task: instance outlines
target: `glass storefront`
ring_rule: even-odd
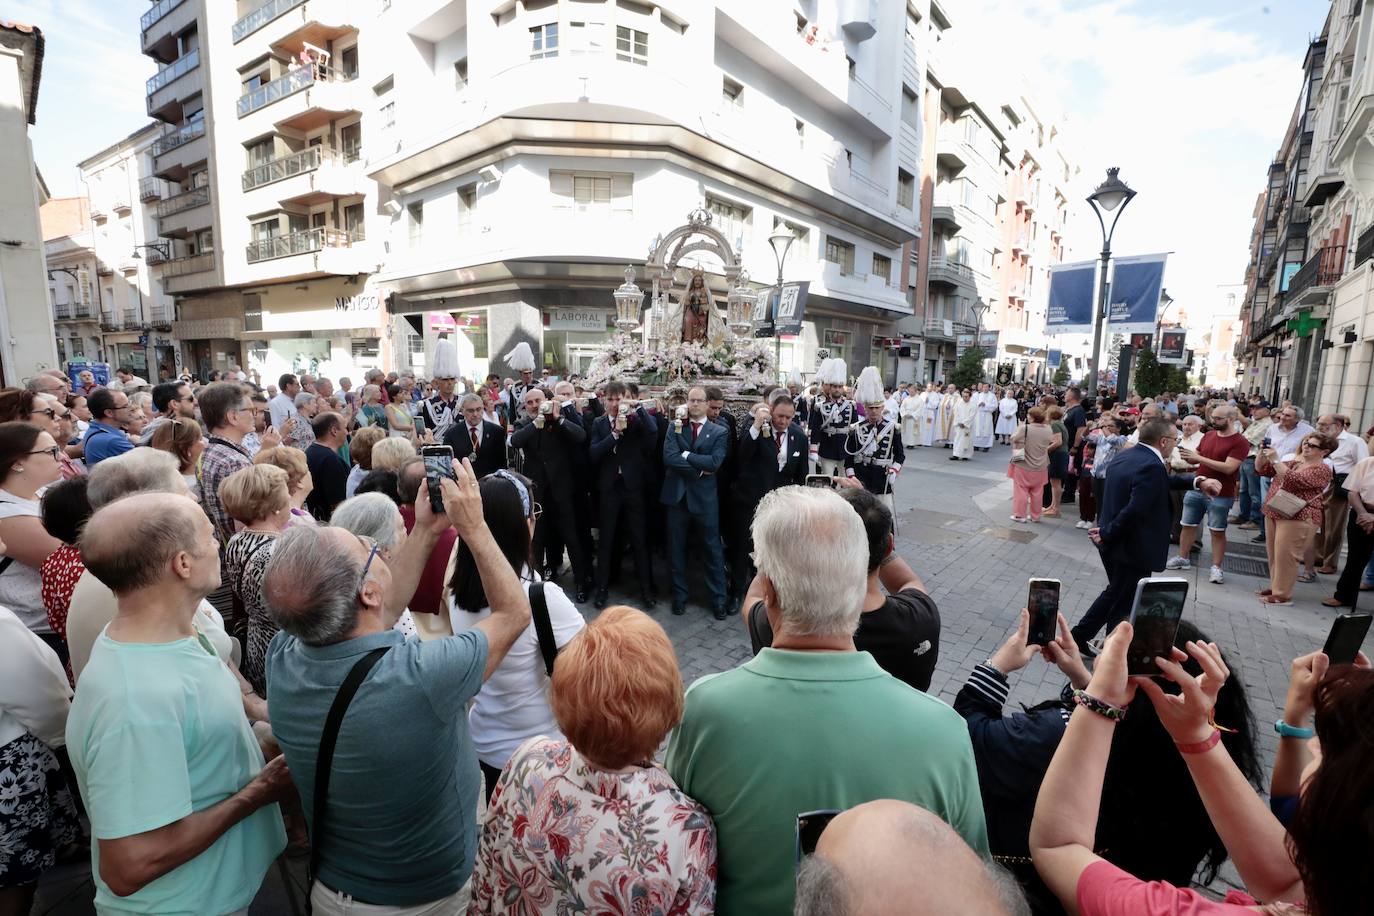
[[[131,367],[137,376],[147,378],[147,352],[146,348],[137,344],[119,343],[115,345],[115,368],[123,366]]]

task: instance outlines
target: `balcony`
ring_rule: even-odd
[[[174,309],[170,306],[152,306],[150,317],[152,326],[156,329],[165,331],[170,330],[172,322],[174,319]]]
[[[101,315],[100,324],[101,329],[108,332],[121,330],[121,326],[116,313],[112,311],[102,311]]]
[[[955,205],[941,201],[936,201],[932,207],[932,224],[939,226],[952,234],[957,234],[963,225],[960,219]]]
[[[946,136],[938,136],[937,141],[937,162],[941,165],[956,171],[960,171],[972,162],[972,155],[969,147],[962,137]]]
[[[123,313],[123,325],[125,329],[141,328],[144,324],[140,309],[136,308],[126,308]]]
[[[146,84],[147,100],[147,114],[151,117],[171,123],[179,122],[183,116],[182,102],[201,90],[201,80],[198,49],[194,49],[148,79]]]
[[[306,0],[269,0],[235,22],[232,27],[232,40],[236,44],[290,10],[302,5]]]
[[[304,93],[278,114],[273,123],[278,129],[312,130],[343,114],[359,110],[353,96],[350,78],[332,67],[317,64],[297,68],[241,96],[237,104],[237,115],[241,119],[277,102]]]
[[[1029,240],[1027,234],[1020,234],[1012,243],[1012,251],[1013,255],[1018,255],[1028,253]]]
[[[160,199],[164,194],[164,187],[162,179],[152,176],[140,178],[139,187],[139,200],[142,202],[148,202]]]
[[[54,304],[54,320],[72,320],[72,305],[67,303]]]
[[[354,238],[351,234],[338,229],[314,228],[308,230],[262,239],[249,243],[246,250],[247,261],[251,264],[271,260],[318,252],[332,248],[347,248],[352,246]]]
[[[924,336],[928,339],[954,340],[959,334],[972,334],[976,332],[975,326],[949,319],[927,318],[924,325]]]
[[[210,213],[194,214],[190,212],[198,208],[205,207],[211,202],[210,189],[208,185],[190,190],[159,202],[157,209],[159,236],[166,238],[187,238],[199,229],[207,228],[210,223]]]
[[[185,293],[213,287],[216,282],[215,272],[216,262],[214,252],[204,253],[168,260],[163,270],[162,281],[164,293]]]
[[[957,260],[942,258],[931,258],[928,270],[928,282],[933,285],[937,284],[954,287],[974,287],[976,282],[975,273],[970,266]]]
[[[1291,277],[1286,296],[1299,307],[1311,307],[1325,302],[1332,286],[1339,282],[1343,274],[1346,251],[1346,246],[1329,246],[1320,249]]]
[[[168,132],[152,145],[151,150],[154,160],[154,177],[173,181],[184,181],[190,173],[190,167],[208,159],[209,144],[205,136],[206,131],[204,119],[197,119],[176,130]]]
[[[324,202],[331,198],[363,194],[366,190],[366,180],[355,154],[343,154],[329,147],[315,146],[268,161],[247,170],[242,174],[242,186],[245,193],[265,186],[272,186],[271,197],[276,202],[308,206]]]
[[[176,58],[178,50],[177,37],[196,21],[197,4],[188,4],[181,0],[158,0],[141,16],[141,52],[162,63],[169,63]]]

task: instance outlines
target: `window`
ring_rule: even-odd
[[[743,249],[750,222],[751,209],[714,198],[707,197],[706,209],[712,214],[714,226],[739,249]]]
[[[355,45],[341,51],[339,57],[339,68],[343,76],[350,80],[358,78],[358,47]]]
[[[280,225],[279,220],[275,215],[269,219],[253,223],[251,227],[251,234],[253,242],[259,242],[274,238],[280,235]]]
[[[274,140],[270,137],[259,141],[247,147],[247,163],[249,168],[253,168],[272,160],[274,153]]]
[[[739,108],[743,108],[743,85],[733,80],[728,77],[724,77],[722,85],[722,93],[724,101],[728,104]]]
[[[394,87],[394,78],[389,76],[374,87],[373,91],[378,103],[378,112],[380,124],[383,130],[391,128],[395,125],[395,104],[391,94]]]
[[[915,129],[919,127],[919,107],[917,94],[912,90],[903,85],[902,97],[901,122]]]
[[[855,250],[853,245],[827,235],[825,245],[825,260],[840,266],[842,275],[851,275],[854,271],[854,264]]]
[[[570,53],[577,55],[599,54],[605,51],[605,43],[606,27],[604,22],[596,21],[569,21],[568,46]]]
[[[810,248],[808,227],[790,222],[774,216],[773,225],[773,231],[776,232],[779,228],[784,226],[792,232],[795,240],[788,251],[788,260],[795,260],[808,263],[812,253]]]
[[[343,208],[343,216],[344,228],[353,242],[365,239],[364,206],[361,202],[348,205]]]
[[[477,189],[475,183],[458,189],[458,229],[460,235],[466,235],[472,231],[473,216],[477,203]]]
[[[556,57],[558,53],[558,24],[554,22],[530,28],[529,31],[531,38],[530,60]]]
[[[647,56],[648,36],[645,32],[621,26],[617,28],[617,60],[636,63],[642,65],[647,65]]]
[[[892,263],[889,257],[874,253],[872,261],[872,273],[882,278],[886,285],[892,286]]]
[[[632,211],[632,193],[633,175],[626,173],[579,173],[550,171],[550,186],[554,210],[607,215],[629,215]]]
[[[409,244],[413,247],[417,247],[421,244],[423,235],[424,211],[423,202],[418,202],[407,205]]]
[[[355,361],[364,360],[375,364],[379,357],[379,338],[353,339],[350,343],[351,356]]]
[[[355,123],[340,128],[340,141],[345,161],[352,162],[360,158],[361,136],[361,123]]]
[[[899,206],[914,209],[914,201],[915,181],[913,176],[904,170],[899,168],[897,174],[898,193],[897,198]]]
[[[468,59],[465,57],[454,62],[454,81],[455,89],[460,91],[466,88],[468,77]]]
[[[408,352],[412,357],[424,355],[424,339],[421,335],[410,334],[407,339]]]

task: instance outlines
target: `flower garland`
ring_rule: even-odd
[[[652,350],[646,349],[639,339],[627,334],[616,334],[603,352],[597,356],[587,370],[587,379],[591,385],[600,385],[619,377],[634,375],[644,384],[661,385],[729,374],[741,377],[741,391],[760,391],[775,380],[773,353],[767,344],[748,339],[728,338],[717,348],[704,343],[680,343],[664,345]]]

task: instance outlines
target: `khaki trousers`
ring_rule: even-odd
[[[470,881],[454,894],[448,897],[415,906],[386,906],[367,904],[355,901],[347,895],[333,890],[316,881],[312,887],[310,901],[313,912],[319,916],[462,916],[467,910],[470,900],[471,885]]]
[[[1266,548],[1270,567],[1271,583],[1270,588],[1272,596],[1283,599],[1290,599],[1299,566],[1302,562],[1307,546],[1317,528],[1313,523],[1297,519],[1276,519],[1266,516]]]
[[[1324,509],[1324,517],[1321,535],[1318,542],[1317,557],[1317,567],[1338,567],[1340,553],[1343,542],[1349,508],[1349,504],[1343,489],[1333,490]]]

